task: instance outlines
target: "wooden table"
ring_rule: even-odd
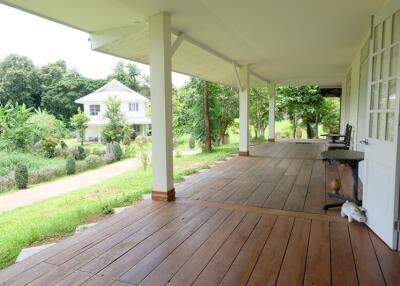
[[[364,153],[362,152],[347,150],[329,150],[321,152],[321,155],[324,161],[341,163],[349,165],[352,169],[353,185],[352,198],[346,197],[346,196],[333,193],[329,193],[329,197],[334,197],[343,201],[342,203],[334,204],[324,204],[324,211],[330,208],[337,207],[341,206],[346,200],[352,201],[358,205],[362,205],[362,200],[358,200],[358,172],[359,162],[364,160]]]
[[[345,137],[345,135],[335,134],[321,134],[321,136],[323,136],[328,137],[332,139],[331,143],[336,143],[336,139],[337,140],[342,137]]]

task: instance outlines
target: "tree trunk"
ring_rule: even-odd
[[[319,136],[319,132],[318,127],[319,129],[319,122],[320,116],[318,113],[316,116],[316,123],[315,134],[315,138],[318,138]]]
[[[208,93],[208,82],[204,80],[204,84],[203,103],[205,131],[205,140],[204,144],[205,146],[205,150],[209,152],[212,150],[211,134],[210,121],[209,116]]]
[[[310,123],[306,123],[307,137],[308,139],[312,139],[313,137],[313,132],[312,127]]]
[[[296,127],[297,129],[296,119],[294,115],[293,120],[293,138],[296,138]]]

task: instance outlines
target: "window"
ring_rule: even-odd
[[[132,112],[138,112],[139,110],[139,104],[137,103],[129,103],[129,111]]]
[[[90,114],[91,116],[95,116],[99,115],[100,111],[100,105],[90,105],[89,110],[90,108]]]

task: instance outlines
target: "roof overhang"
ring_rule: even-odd
[[[254,0],[250,1],[234,0],[175,0],[171,1],[159,0],[73,0],[65,1],[43,0],[0,0],[2,3],[90,33],[92,46],[94,50],[142,63],[148,64],[149,37],[148,32],[148,17],[164,11],[171,13],[173,30],[172,43],[180,35],[184,35],[183,40],[173,56],[173,71],[236,87],[236,81],[233,66],[249,65],[251,73],[250,81],[252,86],[266,85],[267,80],[279,84],[315,84],[332,87],[340,86],[348,67],[369,31],[370,19],[384,4],[386,0],[310,0],[306,1],[290,0]]]

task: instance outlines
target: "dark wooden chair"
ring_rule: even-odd
[[[344,137],[345,138],[341,141],[337,141],[334,143],[329,143],[328,146],[328,150],[348,150],[350,149],[351,137],[352,129],[352,125],[347,124],[346,127]]]

